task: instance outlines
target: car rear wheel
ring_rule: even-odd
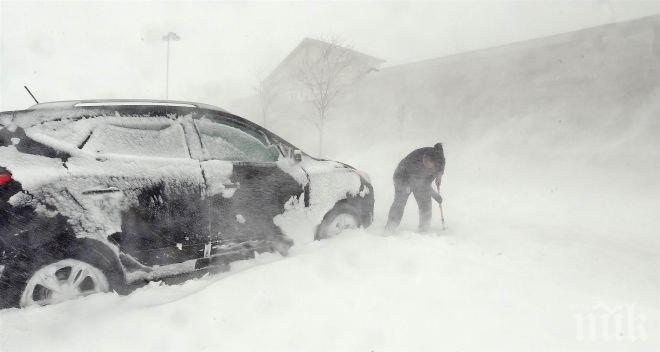
[[[359,217],[353,207],[347,204],[338,205],[326,215],[318,230],[316,238],[317,240],[331,238],[336,236],[348,229],[355,229],[360,227],[361,225]]]
[[[74,259],[63,259],[44,266],[35,271],[27,282],[26,286],[20,300],[20,306],[24,307],[36,305],[46,305],[53,304],[86,296],[96,293],[108,292],[110,288],[107,277],[101,270],[86,262]]]

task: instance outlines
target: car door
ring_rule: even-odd
[[[76,184],[77,197],[85,203],[84,208],[90,219],[89,223],[106,223],[115,224],[114,234],[108,238],[119,246],[120,251],[130,255],[146,266],[164,266],[202,258],[209,243],[207,203],[204,199],[205,185],[199,161],[191,158],[181,121],[163,118],[158,124],[153,116],[150,121],[140,124],[136,117],[126,124],[115,121],[111,123],[102,123],[94,128],[81,148],[96,158],[81,160],[72,160],[69,169],[77,170]]]
[[[280,154],[278,147],[269,144],[264,135],[258,131],[232,121],[220,121],[205,119],[195,120],[204,152],[202,166],[208,189],[210,231],[212,243],[211,254],[223,263],[254,256],[254,252],[270,251],[275,247],[287,241],[273,221],[274,217],[284,212],[285,205],[293,197],[303,197],[303,186],[276,164]]]

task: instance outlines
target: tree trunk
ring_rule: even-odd
[[[318,154],[319,158],[323,158],[323,147],[324,127],[324,113],[321,117],[319,125],[319,145],[318,150],[319,150]]]

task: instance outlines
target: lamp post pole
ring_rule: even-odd
[[[170,56],[170,42],[173,41],[178,41],[181,39],[180,38],[177,34],[173,32],[169,32],[161,38],[167,42],[166,65],[166,100],[169,99],[169,76]]]

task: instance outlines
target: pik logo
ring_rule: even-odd
[[[631,342],[646,341],[647,337],[646,323],[647,317],[638,311],[634,304],[622,305],[615,305],[611,306],[602,302],[598,302],[589,312],[580,312],[575,314],[576,332],[576,340],[583,342]]]

